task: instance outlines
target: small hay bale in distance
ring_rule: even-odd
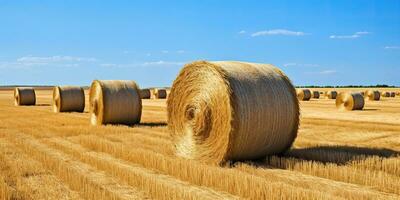
[[[393,97],[397,96],[396,95],[396,93],[394,92],[390,92],[390,96]]]
[[[320,95],[319,91],[313,91],[312,99],[313,98],[314,98],[318,99],[320,96]]]
[[[29,105],[35,105],[36,103],[36,96],[34,88],[30,87],[16,87],[14,90],[14,103],[16,106]]]
[[[337,97],[337,91],[327,91],[325,95],[327,97],[325,98],[332,99],[336,99]]]
[[[346,92],[342,92],[337,96],[336,101],[336,107],[340,110],[362,110],[364,106],[364,98],[362,94],[361,96],[361,93],[354,92],[352,93]]]
[[[296,92],[298,100],[305,101],[307,101],[311,99],[312,95],[310,90],[308,89],[297,89]]]
[[[380,96],[381,96],[380,92],[376,90],[369,90],[365,91],[364,95],[364,99],[366,100],[373,101],[378,101],[380,100]]]
[[[85,107],[85,95],[84,90],[82,87],[76,86],[55,86],[53,89],[53,102],[52,100],[53,107],[53,111],[56,112],[83,112]]]
[[[297,135],[299,120],[299,106],[295,88],[287,77],[277,68],[268,64],[262,64],[227,61],[210,62],[206,61],[197,61],[184,66],[175,80],[172,87],[170,95],[167,101],[168,121],[168,126],[175,143],[176,155],[190,159],[194,159],[213,164],[221,164],[227,161],[245,160],[262,158],[268,155],[280,153],[290,148]]]
[[[391,93],[389,92],[383,92],[381,93],[382,97],[391,97]]]
[[[142,108],[142,101],[140,95],[140,90],[137,85],[134,81],[116,80],[96,80],[92,82],[90,90],[89,100],[90,104],[90,120],[92,125],[113,124],[120,124],[131,125],[139,123],[141,118]]]
[[[155,92],[155,97],[158,99],[166,99],[167,97],[167,93],[166,89],[156,89]]]
[[[140,95],[142,99],[150,99],[151,97],[151,90],[149,89],[141,89],[140,91]]]

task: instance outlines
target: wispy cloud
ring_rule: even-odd
[[[80,57],[66,56],[59,56],[41,57],[29,56],[25,56],[17,59],[17,62],[26,63],[47,63],[66,62],[94,62],[98,60],[95,58]]]
[[[265,36],[276,35],[293,36],[302,36],[306,35],[306,33],[298,31],[294,31],[283,29],[274,29],[270,30],[265,30],[256,32],[251,34],[252,37]]]
[[[325,71],[320,71],[319,74],[334,74],[338,71],[334,70],[323,70]]]
[[[396,50],[400,49],[400,46],[385,46],[384,49],[389,50]]]
[[[315,64],[309,64],[305,63],[307,64],[297,63],[293,63],[293,62],[291,63],[286,63],[282,66],[287,67],[291,66],[302,67],[317,67],[321,65]]]
[[[237,33],[239,34],[244,34],[248,33],[244,30],[242,30]]]
[[[100,66],[105,67],[110,67],[125,68],[144,67],[163,67],[178,66],[182,66],[187,62],[171,61],[166,61],[160,60],[158,61],[148,61],[144,62],[128,63],[116,64],[118,63],[104,63],[100,64]]]
[[[355,39],[361,37],[363,35],[371,34],[370,32],[364,31],[361,31],[357,32],[351,35],[332,35],[328,37],[331,39]]]

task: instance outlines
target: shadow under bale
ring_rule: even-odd
[[[382,148],[355,147],[351,146],[319,146],[317,147],[313,147],[298,149],[292,149],[283,155],[285,157],[291,157],[304,160],[311,161],[315,161],[319,162],[328,163],[345,164],[350,161],[361,160],[365,159],[368,157],[376,156],[380,157],[385,158],[400,156],[400,152],[395,151],[390,149]]]

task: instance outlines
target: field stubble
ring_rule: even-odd
[[[280,156],[272,156],[258,161],[238,162],[222,167],[213,166],[179,158],[174,156],[174,147],[166,126],[166,107],[165,100],[143,100],[143,114],[141,124],[132,127],[124,126],[89,126],[89,115],[87,106],[84,113],[53,113],[50,106],[51,98],[51,90],[38,90],[37,95],[37,106],[15,107],[12,100],[12,91],[0,91],[0,199],[235,199],[239,198],[262,199],[400,199],[400,98],[385,98],[377,102],[366,102],[365,110],[349,112],[337,111],[333,100],[321,99],[301,103],[301,124],[297,138],[291,150]]]

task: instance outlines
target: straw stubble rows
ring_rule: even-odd
[[[123,126],[89,126],[89,113],[53,113],[50,106],[51,96],[49,91],[38,91],[38,103],[45,106],[27,107],[14,107],[9,97],[13,93],[0,91],[0,196],[5,199],[193,199],[236,199],[240,198],[261,199],[279,199],[283,198],[308,199],[400,199],[400,125],[392,122],[400,122],[400,116],[393,119],[393,115],[397,116],[400,111],[400,98],[384,100],[378,104],[366,105],[367,112],[360,111],[350,115],[356,120],[338,117],[336,121],[328,118],[339,111],[328,106],[328,99],[301,103],[302,115],[299,133],[293,148],[283,156],[273,156],[258,161],[232,163],[228,166],[220,167],[183,159],[175,156],[173,144],[166,126],[166,111],[165,100],[143,100],[143,109],[142,124],[133,127]],[[373,115],[381,115],[382,123],[377,123]],[[384,120],[387,115],[391,120]],[[397,114],[392,110],[397,108]]]

